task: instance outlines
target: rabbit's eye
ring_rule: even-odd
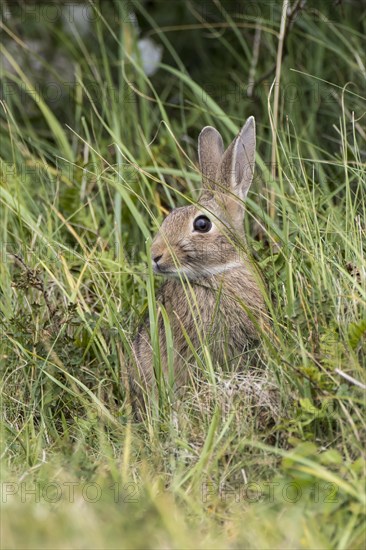
[[[200,231],[198,232],[204,233],[209,232],[212,227],[212,223],[208,217],[204,215],[201,215],[196,218],[195,219],[193,225],[195,231]]]

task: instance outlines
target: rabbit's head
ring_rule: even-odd
[[[252,183],[255,159],[255,118],[250,116],[237,136],[225,151],[221,135],[215,128],[208,126],[201,131],[198,142],[199,161],[202,174],[202,193],[197,204],[175,209],[167,216],[153,242],[151,250],[154,272],[172,277],[183,273],[191,280],[224,272],[238,265],[239,257],[238,249],[235,243],[244,239],[243,226],[244,209],[243,202]]]

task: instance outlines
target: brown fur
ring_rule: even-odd
[[[203,188],[198,205],[179,208],[170,213],[163,223],[153,243],[151,251],[153,260],[159,258],[155,266],[157,272],[168,277],[160,290],[157,300],[166,310],[172,331],[174,376],[176,389],[187,383],[194,354],[192,349],[199,353],[207,345],[213,361],[220,364],[234,360],[239,355],[258,337],[256,324],[263,321],[265,310],[264,301],[258,283],[259,278],[245,249],[245,238],[243,230],[243,202],[252,181],[255,150],[255,120],[251,116],[225,153],[220,134],[213,128],[207,127],[202,130],[199,139],[199,157],[203,180]],[[134,392],[141,396],[141,390],[149,391],[155,386],[154,359],[148,330],[145,323],[140,329],[133,345],[135,368],[132,374]],[[163,317],[160,310],[158,314],[158,330],[162,369],[166,377],[168,369],[168,352]],[[194,231],[193,224],[196,216],[205,214],[213,223],[212,229],[206,233]]]

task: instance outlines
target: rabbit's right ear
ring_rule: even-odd
[[[217,175],[218,168],[221,162],[222,156],[224,152],[224,146],[222,138],[219,132],[214,128],[210,126],[205,126],[199,135],[198,142],[198,153],[201,172],[202,172],[203,184],[204,189],[211,190],[215,187],[215,179]]]
[[[221,170],[221,179],[225,181],[232,193],[238,196],[241,200],[245,199],[253,179],[255,159],[256,139],[255,120],[252,116],[249,117],[237,136],[225,152],[222,159]]]

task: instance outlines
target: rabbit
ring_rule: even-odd
[[[220,133],[211,126],[204,127],[198,137],[198,152],[200,168],[202,173],[202,189],[198,203],[172,210],[165,219],[151,246],[152,265],[155,274],[164,276],[166,280],[157,296],[157,303],[164,307],[170,322],[173,345],[173,350],[168,350],[163,316],[160,310],[157,315],[157,326],[161,358],[161,370],[166,381],[169,374],[168,351],[173,354],[174,383],[177,390],[187,384],[194,355],[207,346],[214,363],[231,362],[259,339],[258,326],[265,326],[266,308],[262,290],[261,279],[245,249],[244,218],[244,200],[252,183],[255,160],[255,119],[251,115],[226,151]],[[154,368],[154,356],[146,321],[141,325],[132,347],[134,364],[130,375],[133,393],[141,403],[144,392],[151,393],[156,387]]]

